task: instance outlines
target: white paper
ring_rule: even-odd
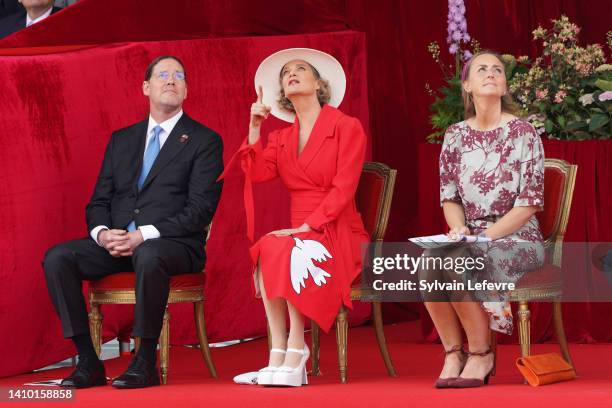
[[[472,235],[458,235],[452,238],[447,234],[438,234],[438,235],[415,237],[408,239],[412,242],[426,249],[432,249],[444,247],[461,243],[490,242],[491,238]]]

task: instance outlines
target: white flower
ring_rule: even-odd
[[[594,102],[593,94],[591,92],[590,94],[586,94],[580,97],[579,100],[582,104],[584,106],[586,106]]]

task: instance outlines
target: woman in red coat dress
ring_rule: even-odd
[[[366,136],[359,121],[344,114],[332,106],[338,106],[343,97],[346,81],[341,65],[330,55],[312,49],[287,49],[271,55],[262,62],[256,74],[257,100],[251,107],[249,134],[239,153],[246,180],[247,233],[253,238],[253,206],[250,188],[252,182],[260,182],[280,177],[291,194],[291,228],[271,232],[260,239],[250,250],[256,271],[254,275],[256,291],[262,297],[270,329],[272,347],[268,365],[258,373],[258,384],[298,386],[307,383],[305,364],[310,354],[304,340],[304,317],[312,318],[325,332],[330,328],[341,305],[351,307],[350,286],[361,270],[361,246],[370,241],[355,205],[354,196],[363,167],[366,145]],[[261,145],[260,126],[270,113],[284,120],[293,122],[292,126],[269,133],[267,147]],[[286,314],[288,310],[290,320],[289,336],[286,329]]]

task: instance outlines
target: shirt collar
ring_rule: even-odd
[[[26,13],[26,27],[39,22],[43,20],[48,17],[51,13],[53,8],[52,4],[51,6],[47,11],[37,18],[32,20],[29,15],[29,14]]]
[[[177,123],[180,119],[183,114],[182,108],[177,114],[161,123],[156,122],[151,115],[149,117],[147,135],[149,135],[154,127],[159,125],[164,131],[166,135],[170,135],[170,134]]]

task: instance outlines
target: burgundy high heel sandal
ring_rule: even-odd
[[[465,358],[466,354],[464,350],[462,345],[457,345],[448,350],[444,351],[445,356],[444,360],[449,355],[456,352],[460,352],[461,367],[460,370],[461,372],[465,364],[467,359]],[[434,384],[435,388],[440,388],[438,389],[447,388],[451,388],[450,382],[455,380],[459,377],[450,377],[448,378],[438,378]]]
[[[495,371],[495,358],[492,367],[483,379],[475,378],[467,378],[459,377],[449,382],[449,387],[454,388],[469,388],[480,387],[484,385],[489,383],[489,379],[491,375],[491,373]],[[483,352],[467,352],[468,359],[473,356],[483,357],[488,355],[492,353],[492,349],[490,348]]]

